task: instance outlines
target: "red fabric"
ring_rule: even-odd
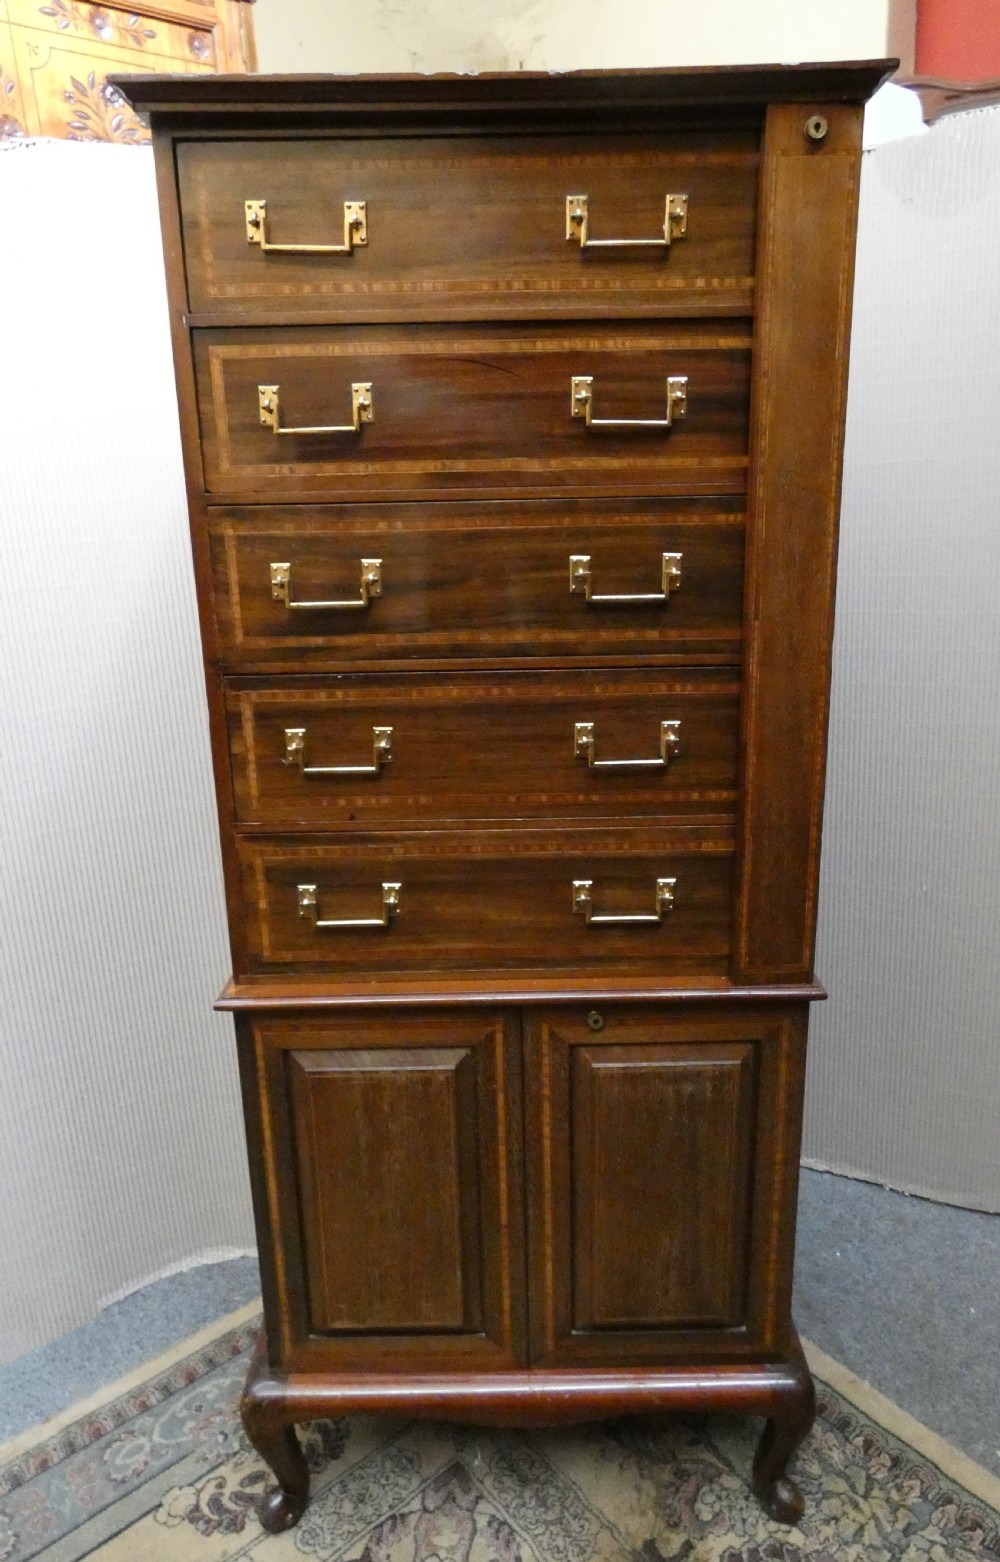
[[[972,82],[1000,77],[1000,0],[918,0],[916,36],[916,70],[918,74],[955,81]]]

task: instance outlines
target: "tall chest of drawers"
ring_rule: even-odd
[[[260,1510],[268,1529],[296,1522],[309,1488],[294,1423],[355,1408],[529,1425],[676,1408],[747,1410],[767,1417],[752,1480],[772,1516],[793,1520],[802,1501],[785,1468],[813,1419],[812,1388],[790,1317],[790,1291],[804,1059],[812,965],[842,429],[862,104],[886,69],[878,63],[794,68],[423,78],[127,78],[118,82],[154,130],[235,974],[219,1002],[235,1012],[267,1326],[243,1401],[246,1430],[278,1478]]]

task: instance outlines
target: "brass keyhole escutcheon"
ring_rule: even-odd
[[[588,1028],[594,1031],[601,1031],[605,1025],[605,1021],[603,1016],[598,1010],[593,1010],[588,1013],[587,1020]]]
[[[804,133],[809,141],[818,142],[824,140],[828,132],[828,123],[825,117],[821,115],[814,115],[807,119],[804,126]]]

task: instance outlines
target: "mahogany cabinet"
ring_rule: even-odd
[[[234,975],[219,1003],[236,1017],[266,1325],[244,1398],[245,1427],[277,1478],[260,1515],[272,1531],[296,1522],[309,1484],[293,1423],[359,1408],[514,1425],[679,1408],[744,1410],[767,1419],[752,1478],[766,1509],[789,1522],[803,1502],[785,1467],[813,1420],[813,1390],[789,1313],[808,1004],[818,997],[813,954],[842,433],[862,106],[887,69],[879,62],[835,66],[466,77],[136,78],[118,83],[153,125],[230,922]]]

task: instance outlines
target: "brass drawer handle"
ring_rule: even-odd
[[[373,726],[373,763],[366,765],[343,765],[329,766],[307,765],[305,761],[306,728],[285,729],[286,751],[284,763],[290,766],[297,766],[305,776],[377,777],[381,771],[382,764],[391,760],[393,727],[389,726]]]
[[[673,240],[686,238],[687,228],[688,195],[684,194],[666,194],[663,238],[641,239],[592,239],[589,235],[589,204],[587,194],[566,196],[566,237],[568,241],[578,240],[582,250],[600,248],[639,248],[669,251]]]
[[[280,602],[289,610],[304,610],[313,611],[366,609],[372,599],[382,595],[381,559],[361,559],[360,597],[350,599],[316,600],[293,600],[291,596],[291,564],[287,562],[272,562],[269,567],[273,600]]]
[[[682,553],[663,553],[661,569],[661,591],[652,593],[624,594],[594,594],[592,586],[591,555],[572,555],[569,559],[570,592],[578,594],[582,591],[588,604],[599,605],[647,605],[668,603],[672,592],[681,586]]]
[[[352,402],[352,422],[344,425],[304,426],[280,426],[280,387],[276,385],[258,385],[259,417],[262,426],[271,428],[276,435],[324,435],[334,433],[359,433],[362,423],[374,422],[372,395],[372,382],[355,382],[351,384]]]
[[[380,917],[353,919],[320,919],[318,915],[317,885],[297,885],[298,915],[309,920],[315,929],[360,929],[388,927],[390,918],[398,913],[401,884],[383,882],[381,886],[382,900],[382,913]]]
[[[590,768],[614,770],[633,769],[665,769],[679,751],[680,720],[666,720],[660,722],[660,757],[631,759],[608,759],[598,760],[595,756],[596,743],[595,724],[591,722],[576,723],[574,729],[574,752],[577,757],[585,757]]]
[[[672,428],[674,420],[686,416],[687,376],[671,376],[666,378],[666,415],[664,419],[619,419],[597,418],[592,416],[593,376],[576,376],[571,378],[571,416],[575,418],[584,417],[588,428],[615,428],[663,430]]]
[[[367,220],[366,201],[343,201],[344,241],[341,245],[276,244],[267,239],[267,201],[247,199],[244,203],[247,243],[258,247],[265,253],[281,253],[351,255],[355,245],[364,246],[367,242]]]
[[[596,925],[625,924],[652,924],[661,922],[665,913],[673,908],[676,878],[658,878],[656,882],[655,901],[655,911],[651,914],[593,914],[592,905],[593,880],[573,881],[573,912],[584,914],[588,924]]]

